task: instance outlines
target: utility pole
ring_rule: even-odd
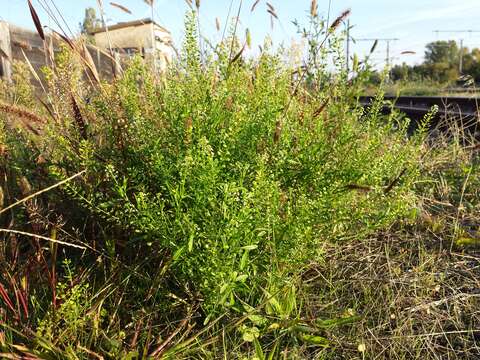
[[[480,31],[480,30],[474,30],[469,29],[465,30],[434,30],[434,33],[436,33],[438,39],[439,33],[466,33],[470,34],[475,33],[479,33]],[[459,64],[459,70],[460,76],[463,72],[464,49],[464,38],[460,39],[460,43]]]
[[[389,67],[391,63],[390,52],[390,43],[393,41],[397,41],[400,39],[396,38],[365,38],[361,39],[356,39],[356,41],[379,41],[386,42],[387,49],[386,50],[387,54],[386,55],[386,66]]]
[[[463,46],[463,39],[461,39],[460,42],[460,49],[459,66],[459,74],[462,75],[463,71],[463,59],[464,55]]]

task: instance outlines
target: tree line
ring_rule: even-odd
[[[453,83],[457,82],[462,78],[467,78],[472,79],[476,83],[480,83],[480,49],[474,48],[471,50],[465,47],[460,48],[454,40],[448,41],[438,41],[432,42],[426,45],[425,55],[423,63],[415,65],[409,65],[405,63],[393,67],[390,72],[390,78],[394,81],[420,81],[427,80],[444,83]]]

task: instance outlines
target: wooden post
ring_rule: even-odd
[[[8,82],[11,82],[12,76],[11,62],[12,56],[10,37],[10,33],[9,24],[3,21],[0,21],[0,56],[1,60],[0,64],[3,76]]]

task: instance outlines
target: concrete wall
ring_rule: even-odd
[[[31,31],[9,24],[12,61],[25,61],[24,53],[34,69],[39,76],[42,76],[41,68],[46,65],[46,59],[43,41],[40,37],[37,32]],[[47,41],[52,41],[52,38],[47,38]],[[55,46],[58,50],[58,46]]]
[[[12,77],[5,69],[11,69],[11,63],[14,61],[25,61],[24,53],[38,75],[43,79],[41,68],[47,65],[49,57],[45,55],[44,43],[36,31],[26,29],[0,21],[0,46],[3,51],[9,55],[9,60],[1,56],[1,63],[0,76],[8,80]],[[90,53],[97,69],[102,79],[112,79],[114,75],[114,68],[111,58],[106,54],[94,47],[88,47]],[[51,42],[54,56],[60,51],[60,41],[55,37],[47,36],[47,45]],[[34,80],[34,85],[39,85]]]
[[[136,48],[140,50],[143,48],[152,48],[152,39],[152,24],[146,24],[142,25],[112,30],[107,31],[113,48]],[[96,46],[105,49],[109,49],[109,44],[107,34],[106,32],[102,32],[94,34],[94,39]]]
[[[8,23],[4,22],[0,22],[0,77],[5,78],[10,81],[11,77],[11,56],[10,35]]]
[[[131,26],[118,29],[108,30],[108,37],[106,32],[101,32],[94,34],[95,45],[105,50],[109,48],[109,38],[111,43],[112,48],[117,49],[122,53],[122,49],[136,49],[138,53],[145,57],[146,60],[153,61],[152,52],[152,23],[141,25]],[[164,69],[172,61],[174,54],[173,46],[171,46],[172,42],[171,34],[165,31],[161,27],[154,26],[155,46],[158,69]]]
[[[0,77],[11,79],[11,62],[16,61],[25,61],[24,53],[38,75],[42,78],[41,68],[47,65],[50,57],[45,55],[44,43],[36,31],[26,29],[0,21],[0,71]],[[120,49],[127,48],[137,48],[147,61],[153,61],[151,48],[152,28],[152,23],[109,31],[112,42],[112,47]],[[109,80],[113,78],[116,70],[109,54],[109,47],[105,32],[94,35],[96,46],[88,46],[91,56],[102,79]],[[171,45],[171,35],[159,27],[155,29],[157,62],[157,69],[163,70],[172,60],[174,51]],[[52,45],[54,55],[60,51],[60,40],[55,37],[47,36],[47,43]],[[115,55],[120,64],[130,57],[121,52]],[[7,57],[1,56],[7,54]]]

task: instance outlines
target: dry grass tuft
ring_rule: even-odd
[[[328,336],[335,344],[335,356],[341,355],[345,358],[358,358],[358,345],[365,344],[365,358],[386,359],[403,359],[408,358],[437,359],[441,358],[458,359],[477,359],[480,353],[480,252],[450,252],[448,243],[421,232],[404,233],[396,232],[387,234],[380,234],[368,241],[337,245],[327,249],[325,263],[312,269],[305,280],[311,285],[308,307],[311,317],[328,319],[340,316],[339,310],[357,314],[363,317],[361,321],[349,327],[341,327],[329,332]]]

